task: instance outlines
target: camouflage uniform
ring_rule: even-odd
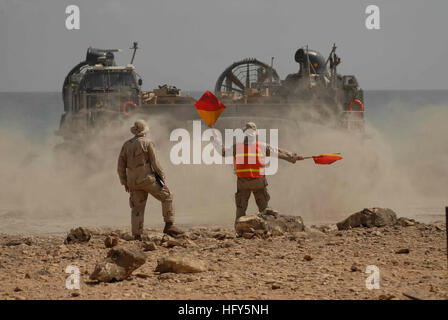
[[[236,213],[235,221],[240,217],[245,215],[251,193],[253,192],[257,206],[260,212],[267,208],[270,198],[267,188],[268,184],[265,176],[258,178],[237,178],[237,192],[235,193]],[[269,144],[263,144],[265,148],[266,156],[270,156],[272,153],[276,153],[279,159],[282,159],[292,163],[294,163],[302,158],[296,154],[283,149],[271,147]],[[231,149],[226,150],[220,141],[215,140],[214,141],[215,146],[221,151],[222,156],[225,156],[227,150],[227,154],[232,154],[235,158],[237,151],[237,146],[233,145]],[[256,125],[252,122],[246,123],[245,131],[249,129],[253,130],[256,136],[257,132]],[[247,136],[243,143],[248,144]]]
[[[149,193],[162,203],[162,212],[165,223],[169,226],[173,224],[175,212],[173,205],[173,196],[170,190],[166,187],[160,186],[155,177],[155,171],[165,182],[165,176],[156,156],[154,145],[145,135],[149,130],[145,122],[139,119],[131,129],[131,132],[136,136],[124,143],[119,156],[117,169],[121,184],[129,188],[130,197],[129,202],[132,212],[131,220],[132,228],[132,232],[134,236],[140,236],[143,231],[145,206]]]

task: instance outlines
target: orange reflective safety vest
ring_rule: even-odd
[[[264,177],[264,153],[263,155],[260,142],[256,142],[256,144],[248,145],[241,143],[237,143],[235,158],[234,160],[235,172],[238,178],[257,178]]]

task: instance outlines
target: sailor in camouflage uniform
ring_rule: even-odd
[[[132,233],[136,239],[140,239],[143,232],[145,205],[149,194],[161,202],[162,206],[162,213],[165,223],[164,233],[174,236],[184,233],[183,231],[174,226],[174,218],[175,212],[173,204],[173,195],[166,185],[162,186],[156,179],[156,173],[165,183],[165,175],[160,165],[156,155],[154,144],[145,135],[150,129],[144,120],[137,120],[131,130],[135,136],[123,144],[118,161],[118,174],[121,183],[125,189],[130,194],[130,198]]]

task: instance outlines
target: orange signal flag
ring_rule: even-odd
[[[331,154],[324,154],[316,156],[313,156],[313,159],[316,164],[328,165],[334,163],[334,162],[342,159],[342,157],[340,153],[335,153]]]
[[[220,102],[214,94],[207,90],[197,102],[196,102],[195,106],[201,118],[211,127],[217,120],[221,114],[226,108],[225,105]]]

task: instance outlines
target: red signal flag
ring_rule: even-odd
[[[335,153],[333,154],[325,154],[317,156],[313,156],[313,159],[316,164],[322,164],[328,165],[333,163],[337,161],[342,159],[342,157],[340,153]]]
[[[214,94],[207,90],[197,102],[196,102],[195,106],[199,114],[204,121],[211,127],[217,120],[221,114],[226,108],[225,105],[220,102]]]

